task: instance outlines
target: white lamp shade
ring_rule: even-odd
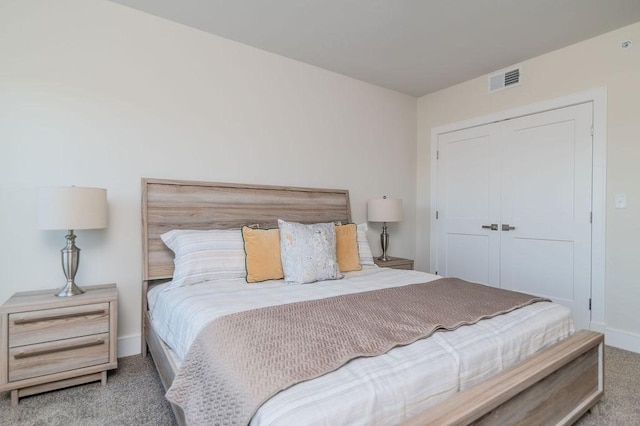
[[[105,228],[107,224],[107,204],[106,189],[98,188],[74,187],[52,187],[38,189],[38,204],[37,208],[38,218],[38,228],[44,230],[65,230],[96,229]]]
[[[402,208],[402,199],[378,198],[380,199],[370,199],[367,203],[367,213],[368,221],[373,222],[396,222],[401,221],[403,217]]]

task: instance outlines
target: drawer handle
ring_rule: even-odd
[[[46,355],[54,353],[72,350],[95,346],[103,345],[106,341],[103,339],[99,339],[91,342],[80,343],[63,347],[57,348],[37,350],[29,352],[21,352],[14,355],[14,359],[22,359],[37,356]]]
[[[14,322],[15,325],[20,325],[47,321],[64,319],[78,317],[93,315],[97,315],[106,314],[107,310],[102,309],[98,310],[89,311],[74,313],[67,314],[53,315],[44,317],[21,319],[16,319]]]

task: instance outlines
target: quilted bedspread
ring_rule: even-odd
[[[194,341],[166,397],[182,408],[188,425],[247,424],[260,405],[280,391],[302,381],[309,380],[337,369],[353,358],[380,355],[399,345],[406,345],[440,330],[451,330],[508,312],[535,302],[547,299],[472,283],[453,278],[446,278],[423,284],[417,284],[268,307],[226,315],[211,322]]]

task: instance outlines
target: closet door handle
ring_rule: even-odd
[[[489,229],[495,231],[499,230],[498,229],[498,224],[491,224],[489,225],[482,225],[482,228],[485,229]]]
[[[506,231],[515,230],[516,228],[515,226],[511,226],[508,224],[502,224],[502,231]]]

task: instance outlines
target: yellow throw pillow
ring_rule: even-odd
[[[246,282],[253,283],[276,279],[282,279],[284,276],[281,261],[280,238],[279,229],[253,229],[246,226],[242,228],[242,234],[244,242],[244,247],[246,255]]]
[[[345,225],[337,225],[335,229],[336,233],[336,254],[339,267],[341,272],[357,271],[362,269],[360,262],[358,249],[357,236],[357,224],[347,224]]]

